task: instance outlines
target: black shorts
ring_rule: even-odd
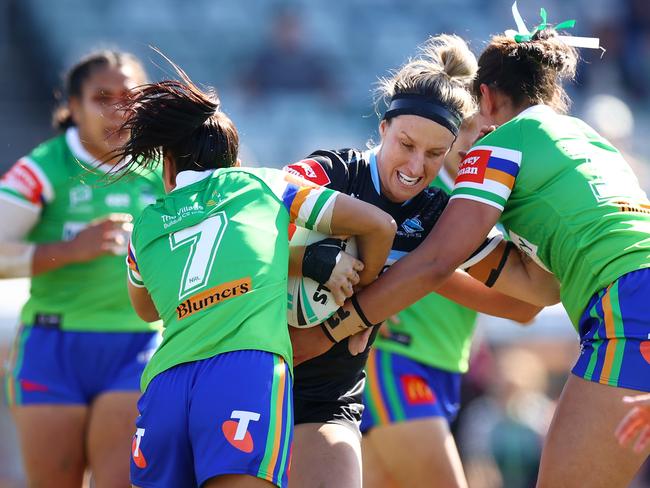
[[[326,353],[311,360],[301,364],[294,369],[294,405],[295,425],[307,423],[336,423],[348,426],[358,433],[363,411],[363,391],[365,384],[365,374],[364,370],[368,355],[370,346],[361,354],[355,356],[349,355],[347,339],[335,346]],[[369,345],[373,342],[376,335],[376,330],[369,339]]]
[[[316,399],[302,396],[299,389],[294,388],[294,425],[310,423],[331,423],[344,425],[360,435],[360,425],[364,406],[362,402],[363,390],[365,383],[365,375],[363,372],[361,377],[351,389],[344,394],[335,398],[328,398]]]

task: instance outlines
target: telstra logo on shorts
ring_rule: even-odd
[[[225,437],[232,446],[243,452],[248,453],[252,452],[254,448],[254,443],[251,434],[248,430],[248,426],[251,421],[258,421],[260,418],[260,414],[256,412],[237,410],[231,412],[231,419],[237,420],[227,420],[222,425],[222,431]]]
[[[146,468],[147,464],[146,460],[140,448],[141,440],[145,433],[145,428],[138,428],[133,438],[132,445],[132,457],[135,465],[139,468]]]

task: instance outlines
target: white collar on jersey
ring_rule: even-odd
[[[377,194],[382,195],[381,188],[381,182],[380,177],[378,172],[377,159],[377,155],[381,148],[381,144],[377,146],[370,149],[363,153],[365,158],[368,162],[370,169],[372,182]],[[401,206],[406,206],[413,199],[409,199],[401,204]]]
[[[106,173],[118,171],[120,169],[125,165],[125,161],[123,161],[114,166],[110,164],[101,163],[85,149],[80,139],[78,128],[73,126],[67,129],[65,133],[66,141],[74,157],[81,162],[95,169]]]
[[[210,170],[200,171],[186,170],[181,172],[176,175],[176,187],[171,191],[181,188],[185,187],[202,180],[212,175],[215,170],[211,168]]]
[[[518,117],[526,115],[534,115],[546,113],[551,112],[555,112],[554,109],[547,105],[542,104],[539,104],[529,107],[520,113],[516,116]]]
[[[364,156],[369,165],[370,169],[372,182],[375,189],[378,194],[381,194],[381,188],[377,165],[376,156],[380,149],[381,145],[375,147],[368,150],[364,153]]]

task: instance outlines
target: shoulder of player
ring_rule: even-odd
[[[357,172],[357,168],[368,164],[363,157],[363,152],[350,148],[345,148],[334,150],[317,150],[310,154],[307,158],[287,166],[285,169],[311,181],[324,186],[330,183],[334,179],[338,179],[343,175],[347,181],[349,175]]]
[[[520,167],[525,150],[524,138],[522,137],[523,129],[522,124],[526,123],[524,119],[513,119],[499,127],[476,142],[461,162],[458,171],[458,176],[462,176],[468,167],[495,165],[497,160],[502,160],[509,161]],[[493,159],[495,163],[488,163]]]
[[[54,183],[60,179],[65,179],[69,176],[68,163],[75,158],[66,140],[65,134],[61,134],[40,144],[29,153],[26,157],[39,167],[48,177]]]
[[[14,163],[4,175],[0,183],[0,187],[4,187],[10,191],[14,191],[33,204],[39,206],[43,203],[50,203],[55,199],[57,186],[69,178],[66,172],[61,170],[62,162],[66,156],[67,147],[63,134],[41,143],[28,154]]]
[[[253,167],[234,167],[217,170],[208,183],[212,187],[219,187],[223,185],[223,177],[229,180],[238,187],[243,184],[246,185],[254,185],[247,187],[248,191],[259,191],[270,195],[281,204],[283,196],[289,184],[293,182],[291,176],[292,172],[275,168]],[[299,185],[299,179],[295,179]]]

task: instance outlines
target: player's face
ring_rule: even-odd
[[[95,157],[102,158],[108,153],[124,143],[128,137],[127,131],[117,131],[125,120],[125,114],[123,110],[118,110],[117,106],[128,94],[130,89],[144,82],[138,70],[130,64],[126,65],[100,68],[93,71],[83,84],[80,96],[71,98],[70,105],[73,118],[79,130],[81,140],[85,148]]]
[[[414,115],[401,115],[380,123],[380,132],[382,144],[377,156],[378,168],[383,194],[393,202],[404,202],[415,196],[426,188],[437,175],[441,167],[443,160],[454,140],[453,134],[447,129],[441,125],[428,119]]]

